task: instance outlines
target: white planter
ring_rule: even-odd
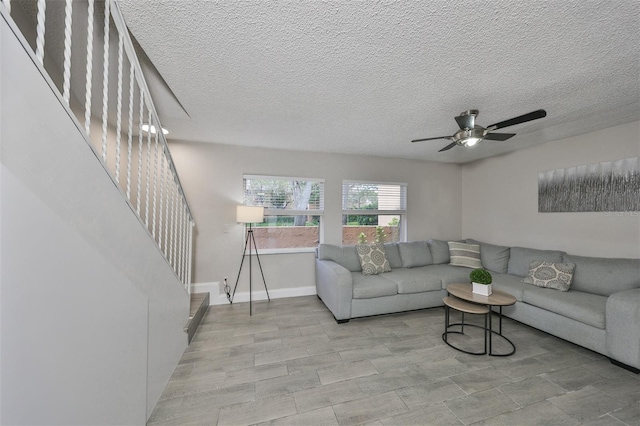
[[[472,292],[476,294],[487,296],[488,296],[492,294],[492,285],[490,284],[481,284],[473,282],[472,284],[473,286]]]

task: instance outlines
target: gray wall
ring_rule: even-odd
[[[344,179],[350,179],[408,183],[408,240],[432,238],[461,238],[461,166],[418,161],[353,155],[345,155],[239,147],[216,144],[172,142],[170,148],[198,226],[195,241],[195,282],[221,281],[226,275],[235,282],[244,243],[242,226],[235,223],[236,206],[243,201],[242,174],[259,174],[302,177],[325,178],[324,243],[342,244],[341,186]],[[274,254],[261,257],[270,289],[277,288],[315,287],[314,257],[312,253]],[[244,275],[237,291],[248,290],[248,285]],[[226,224],[230,232],[223,232]]]
[[[465,237],[493,243],[539,248],[560,249],[574,254],[610,257],[640,257],[640,216],[639,212],[614,213],[596,212],[538,213],[538,172],[632,157],[640,155],[640,121],[551,142],[465,165],[462,170],[463,187],[462,232]]]
[[[537,213],[537,175],[539,171],[637,156],[640,150],[640,124],[636,122],[549,143],[461,166],[396,159],[249,148],[175,141],[171,143],[171,149],[198,224],[195,246],[195,282],[220,281],[226,276],[235,281],[243,245],[243,228],[235,223],[235,205],[242,202],[242,174],[247,173],[326,178],[324,242],[339,244],[341,239],[340,183],[344,179],[395,181],[409,182],[408,240],[431,238],[474,238],[498,244],[560,249],[576,254],[601,256],[640,257],[640,219],[637,213],[617,214],[593,213]],[[313,253],[261,255],[270,288],[298,288],[315,286]],[[238,291],[246,291],[248,287],[244,271]],[[230,232],[223,232],[226,225]]]
[[[0,242],[1,246],[0,295],[0,349],[1,353],[0,424],[144,424],[161,393],[186,346],[186,335],[182,329],[188,317],[188,296],[148,234],[131,210],[70,117],[4,21],[0,19],[1,31],[0,86],[1,98]]]

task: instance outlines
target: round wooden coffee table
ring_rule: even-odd
[[[488,328],[489,307],[473,303],[468,302],[456,297],[448,296],[443,298],[443,302],[445,306],[445,331],[442,336],[444,342],[451,347],[459,351],[472,355],[482,355],[487,354]],[[484,329],[484,351],[480,352],[474,352],[465,350],[456,346],[448,341],[449,334],[460,334],[464,335],[464,317],[465,313],[471,314],[482,315],[484,316],[484,325],[483,327],[473,324],[465,324],[469,327],[476,327]],[[451,324],[449,321],[450,317],[449,313],[449,309],[453,309],[462,313],[462,321],[459,323],[455,323]],[[451,330],[449,329],[454,326],[461,326],[460,331]]]
[[[493,356],[508,356],[513,354],[516,350],[515,345],[507,337],[502,334],[502,307],[515,304],[516,300],[514,296],[508,293],[498,290],[493,290],[491,295],[485,296],[473,293],[471,284],[460,284],[449,284],[446,289],[449,295],[454,297],[448,297],[442,300],[445,304],[445,333],[443,333],[443,340],[450,346],[463,352],[477,355],[486,354]],[[461,332],[454,333],[463,333],[464,321],[464,312],[470,313],[485,314],[484,309],[476,309],[477,312],[471,312],[474,305],[478,305],[488,310],[485,316],[485,350],[483,353],[474,353],[462,350],[450,344],[447,340],[447,334],[452,333],[448,328],[457,325],[461,325]],[[492,334],[496,334],[506,341],[513,349],[508,353],[499,354],[492,351]],[[462,311],[462,323],[449,324],[449,308]],[[499,329],[495,332],[492,328],[492,306],[498,306]],[[482,328],[476,325],[468,324],[469,325]],[[488,352],[486,347],[488,339]],[[463,300],[466,304],[460,304]],[[464,309],[458,309],[459,306]]]

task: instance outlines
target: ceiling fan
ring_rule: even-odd
[[[493,124],[485,128],[474,123],[479,113],[479,110],[472,109],[463,112],[458,116],[454,117],[460,128],[453,136],[444,136],[421,139],[412,140],[413,143],[431,140],[444,139],[452,141],[452,143],[439,150],[438,152],[446,151],[457,145],[461,146],[470,147],[485,139],[490,140],[504,141],[514,136],[516,133],[492,133],[496,130],[507,127],[542,118],[546,116],[546,111],[542,109],[538,110],[516,117]]]

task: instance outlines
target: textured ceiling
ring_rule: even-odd
[[[171,130],[170,139],[289,149],[375,155],[462,163],[537,144],[640,119],[640,4],[637,0],[459,1],[284,1],[120,0],[122,11],[133,34],[186,111],[172,115],[171,96],[163,96],[159,109],[163,125]],[[443,140],[411,144],[412,139],[453,134],[458,128],[453,116],[472,107],[481,111],[476,123],[484,126],[541,108],[547,109],[547,118],[504,129],[518,135],[506,142],[484,141],[472,149],[457,147],[441,154],[436,151],[450,142]]]

